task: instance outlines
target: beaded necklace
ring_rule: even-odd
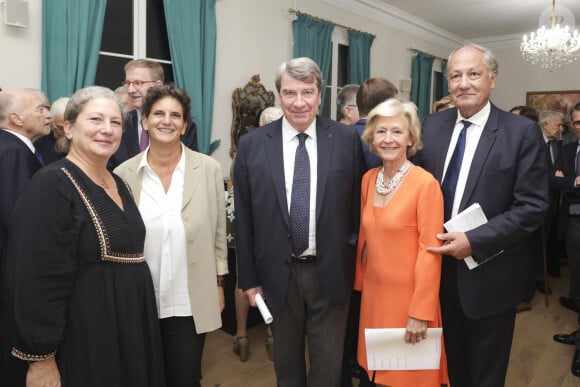
[[[400,183],[408,171],[411,165],[407,160],[390,180],[385,185],[384,178],[384,166],[379,172],[376,181],[376,189],[378,193],[382,195],[386,195],[393,191]]]

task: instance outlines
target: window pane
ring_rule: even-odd
[[[331,112],[331,87],[326,87],[326,91],[325,96],[323,103],[321,107],[321,112],[318,113],[321,115],[330,118]]]
[[[164,60],[171,60],[169,48],[168,38],[163,5],[163,0],[147,0],[147,30],[146,43],[147,57]]]
[[[350,78],[349,55],[349,46],[338,44],[338,65],[337,86],[341,87],[350,82]]]
[[[443,77],[442,72],[434,71],[433,74],[433,82],[434,90],[433,101],[437,101],[445,96],[443,90]]]
[[[108,87],[114,90],[121,85],[121,82],[125,80],[124,66],[129,60],[129,59],[110,56],[100,54],[95,81],[95,85]]]
[[[101,51],[111,52],[129,55],[133,55],[133,0],[116,0],[107,2],[106,10],[103,28],[101,46]]]

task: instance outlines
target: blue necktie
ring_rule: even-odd
[[[35,150],[34,155],[37,159],[41,165],[42,166],[46,165],[45,164],[42,156],[40,152],[36,149]]]
[[[310,166],[308,154],[305,145],[305,141],[308,136],[306,133],[298,133],[299,144],[296,150],[290,210],[290,225],[292,252],[296,257],[300,256],[308,247],[310,204]]]
[[[463,120],[464,125],[461,131],[451,158],[447,167],[447,170],[441,186],[444,198],[444,220],[446,221],[451,218],[451,216],[456,188],[464,154],[466,141],[466,130],[472,124],[469,121]]]

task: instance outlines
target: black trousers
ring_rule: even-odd
[[[515,309],[493,316],[475,320],[466,317],[460,304],[458,294],[447,294],[441,296],[442,317],[444,340],[448,362],[450,385],[454,387],[489,387],[504,386],[509,360],[515,324]]]
[[[201,334],[197,334],[193,318],[190,316],[185,317],[172,317],[160,319],[160,326],[164,357],[166,382],[166,387],[201,387],[200,380],[202,379],[201,366],[203,350],[205,342],[205,333]]]

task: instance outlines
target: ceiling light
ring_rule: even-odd
[[[572,63],[580,58],[580,36],[575,28],[575,23],[573,15],[566,7],[558,6],[558,16],[556,12],[555,0],[552,0],[551,15],[551,28],[549,29],[542,25],[536,32],[532,32],[530,36],[524,35],[520,48],[523,57],[528,61],[550,71],[558,68],[565,64]],[[540,25],[544,16],[545,10],[540,19]],[[570,32],[570,28],[574,29],[573,33]]]

